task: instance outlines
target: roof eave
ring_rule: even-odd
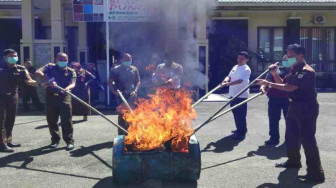
[[[21,5],[21,2],[1,2],[0,0],[0,5]]]
[[[241,6],[248,7],[287,7],[291,6],[298,7],[304,6],[302,7],[332,7],[336,7],[336,3],[329,3],[325,2],[321,3],[322,2],[316,3],[279,3],[272,2],[270,3],[246,3],[242,2],[238,3],[228,2],[218,2],[217,6],[233,6],[237,7]]]

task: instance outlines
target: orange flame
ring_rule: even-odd
[[[151,64],[149,64],[146,68],[145,66],[145,70],[153,73],[155,71],[156,67],[155,65]]]
[[[138,105],[133,114],[126,111],[124,115],[125,120],[129,123],[128,133],[129,133],[125,140],[125,144],[134,148],[139,151],[146,151],[156,149],[163,146],[167,141],[171,141],[171,148],[173,152],[188,152],[188,146],[189,136],[193,133],[192,122],[197,116],[196,112],[192,107],[191,93],[184,89],[177,90],[173,90],[165,88],[159,88],[154,95],[150,95],[150,99],[140,99],[137,103]]]

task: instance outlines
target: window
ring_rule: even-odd
[[[329,72],[335,70],[335,66],[336,58],[335,60],[336,46],[336,38],[335,36],[336,32],[336,28],[324,27],[304,27],[300,29],[300,43],[305,47],[307,52],[306,59],[308,63],[310,63],[315,70],[321,72]]]
[[[258,62],[258,70],[263,72],[264,68],[264,64],[262,63],[272,63],[276,61],[282,60],[284,53],[284,28],[280,27],[261,27],[259,28],[258,29],[258,52],[261,57],[263,57],[263,62]]]

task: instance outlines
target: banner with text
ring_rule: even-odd
[[[150,2],[156,2],[152,0],[108,0],[108,5],[107,14],[105,14],[105,20],[109,22],[153,22],[158,21],[159,17],[158,8],[159,3],[154,4]],[[159,2],[161,1],[156,1]]]

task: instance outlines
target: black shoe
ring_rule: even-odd
[[[275,146],[279,144],[279,140],[270,139],[266,141],[265,140],[265,145],[269,146],[274,145]]]
[[[74,149],[74,145],[72,144],[67,144],[66,150],[69,151]]]
[[[307,182],[314,183],[321,183],[325,182],[325,178],[324,174],[315,175],[311,174],[307,174],[302,176],[297,176],[301,179],[303,179]]]
[[[7,146],[7,145],[4,145],[0,146],[0,152],[4,152],[9,153],[14,152],[14,149],[10,147]]]
[[[15,147],[21,147],[21,144],[9,143],[6,145],[12,148]]]
[[[276,164],[275,167],[280,168],[301,168],[302,167],[301,163],[291,163],[287,161],[283,163]]]
[[[49,146],[49,148],[53,148],[51,149],[57,148],[57,147],[59,143],[57,142],[52,142]]]
[[[233,139],[236,140],[240,141],[245,139],[245,135],[238,135],[238,134],[234,136]]]

